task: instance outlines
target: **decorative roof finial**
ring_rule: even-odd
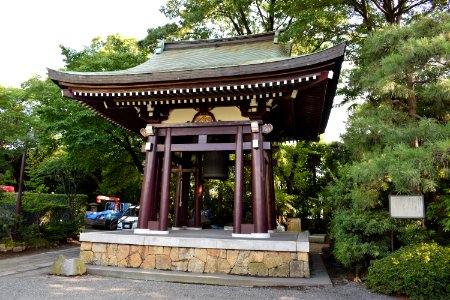
[[[165,43],[164,39],[157,39],[157,46],[154,51],[155,54],[160,54],[162,53],[164,49],[164,45]]]
[[[274,44],[278,44],[279,42],[279,40],[280,30],[275,30],[274,33],[274,41],[273,39]]]

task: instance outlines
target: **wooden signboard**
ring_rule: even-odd
[[[424,201],[423,195],[390,195],[389,198],[390,214],[392,218],[400,218],[421,219],[425,218],[425,214]]]

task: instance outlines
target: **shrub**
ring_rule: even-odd
[[[375,292],[387,294],[402,294],[414,299],[450,299],[450,247],[439,246],[437,243],[419,243],[421,244],[412,245],[401,248],[383,259],[372,261],[366,280],[366,285]]]
[[[430,241],[433,234],[433,232],[428,230],[416,221],[404,220],[397,220],[398,231],[396,234],[397,239],[403,246],[421,243]]]
[[[333,253],[337,261],[347,268],[351,268],[355,271],[356,281],[369,264],[370,260],[384,257],[389,254],[390,234],[395,225],[394,221],[390,218],[386,212],[380,211],[358,211],[350,209],[341,209],[336,211],[332,222],[331,235],[334,242],[334,248]]]
[[[29,244],[44,245],[44,240],[51,244],[63,241],[67,238],[73,238],[77,236],[83,225],[83,219],[87,197],[86,195],[75,195],[69,198],[67,195],[55,194],[27,193],[23,193],[22,206],[22,211],[19,240]],[[12,240],[11,233],[11,229],[15,221],[14,217],[15,203],[15,194],[9,194],[5,193],[0,200],[0,238],[6,239],[8,237]]]

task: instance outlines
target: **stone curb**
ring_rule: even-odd
[[[319,254],[311,254],[312,273],[310,278],[275,278],[243,276],[223,274],[207,274],[203,273],[199,274],[186,272],[171,271],[151,270],[95,265],[87,265],[87,273],[91,275],[128,279],[151,281],[159,281],[181,283],[217,285],[243,287],[308,287],[327,286],[331,287],[332,283],[329,277],[322,260]]]

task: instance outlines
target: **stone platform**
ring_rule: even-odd
[[[89,232],[80,235],[81,246],[80,257],[85,263],[94,265],[113,266],[146,269],[180,271],[198,273],[212,273],[272,277],[303,277],[308,278],[310,277],[308,232],[287,232],[271,233],[271,237],[262,239],[232,237],[232,232],[225,230],[201,230],[197,231],[183,230],[171,230],[168,235],[142,235],[127,231]]]

